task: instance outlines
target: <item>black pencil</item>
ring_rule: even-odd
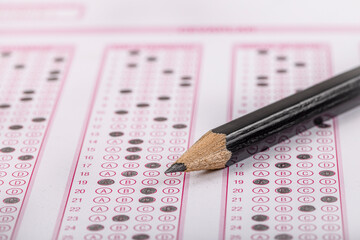
[[[287,132],[291,136],[289,129],[306,121],[308,122],[307,127],[323,123],[323,118],[319,116],[335,116],[358,104],[360,92],[360,66],[354,69],[329,79],[313,86],[253,112],[236,119],[209,131],[204,135],[168,169],[164,173],[218,169],[223,168],[243,159],[250,156],[244,153],[242,157],[238,157],[234,161],[234,156],[242,152],[249,152],[244,150],[256,145],[259,152],[265,147],[259,147],[260,143],[264,140],[278,135],[282,132]],[[276,144],[278,141],[268,141],[266,147]],[[258,151],[253,151],[250,155],[253,154]]]

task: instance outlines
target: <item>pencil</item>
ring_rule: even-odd
[[[272,137],[278,137],[279,133],[287,132],[288,136],[292,136],[290,129],[297,125],[307,121],[307,128],[311,127],[315,125],[322,124],[325,118],[320,116],[335,116],[359,104],[360,86],[360,67],[356,68],[324,81],[311,87],[255,111],[213,129],[204,134],[199,140],[174,163],[164,173],[179,172],[186,172],[202,170],[211,170],[224,168],[253,154],[264,149],[264,146],[259,148],[259,144]],[[265,149],[277,143],[277,141],[268,141]],[[256,145],[257,151],[250,152],[245,150]],[[240,153],[246,153],[241,157],[237,157],[234,161],[234,157]]]

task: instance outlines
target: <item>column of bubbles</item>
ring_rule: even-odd
[[[224,230],[224,238],[229,239],[342,239],[343,235],[340,198],[340,188],[337,156],[336,152],[334,122],[327,123],[318,122],[316,127],[310,130],[305,130],[301,125],[289,131],[296,131],[297,135],[290,139],[285,137],[279,141],[277,145],[256,154],[250,158],[229,168],[224,180],[224,186],[227,190]],[[312,44],[269,44],[265,45],[249,44],[235,46],[235,72],[233,80],[232,118],[238,117],[310,86],[329,77],[331,73],[329,61],[329,51],[327,46]],[[255,149],[247,149],[251,152]]]
[[[30,192],[29,183],[35,176],[34,167],[41,160],[37,158],[45,145],[44,140],[47,134],[49,125],[56,106],[69,65],[72,52],[71,48],[53,47],[0,47],[0,165],[0,239],[10,239],[17,228],[17,224],[21,221],[22,208],[28,192]]]
[[[112,46],[107,49],[92,106],[87,123],[87,129],[83,137],[75,171],[71,179],[71,186],[66,206],[62,213],[58,239],[175,239],[178,233],[184,189],[184,173],[163,174],[164,172],[188,147],[195,104],[198,65],[200,58],[199,48],[195,46],[150,45],[148,46]]]

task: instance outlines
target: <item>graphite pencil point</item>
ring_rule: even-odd
[[[169,167],[165,172],[166,173],[178,172],[182,172],[186,171],[187,168],[186,168],[185,164],[181,163],[175,163]]]

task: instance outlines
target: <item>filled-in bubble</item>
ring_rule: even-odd
[[[125,215],[117,215],[113,217],[112,220],[116,222],[124,222],[129,220],[130,218],[129,216]]]
[[[297,158],[302,160],[306,160],[311,158],[311,155],[307,154],[301,154],[297,155]]]
[[[173,125],[173,128],[178,129],[183,129],[187,127],[187,125],[183,124],[177,124]]]
[[[144,165],[146,166],[144,167],[154,169],[155,168],[159,168],[161,165],[159,163],[153,162],[152,163],[148,163]]]
[[[304,67],[307,65],[303,62],[296,62],[295,65],[297,67]]]
[[[155,201],[155,198],[151,197],[143,197],[139,199],[139,202],[142,203],[151,203]]]
[[[33,94],[36,92],[33,90],[24,90],[23,93],[26,94]]]
[[[276,70],[276,72],[282,74],[283,73],[287,73],[287,70],[285,69],[280,69]]]
[[[128,69],[129,68],[133,68],[137,67],[137,64],[135,63],[131,63],[127,64]]]
[[[86,228],[90,231],[99,231],[104,229],[104,226],[100,224],[93,224],[91,225],[90,225]]]
[[[166,101],[164,100],[168,100],[171,98],[167,96],[161,96],[157,98],[159,99],[157,100]]]
[[[116,182],[112,179],[102,179],[97,182],[99,185],[111,185],[115,183]]]
[[[135,144],[134,145],[143,143],[143,140],[141,139],[131,139],[133,140],[129,140],[130,145],[131,144]]]
[[[7,153],[13,152],[16,150],[14,148],[8,147],[3,147],[5,148],[1,148],[0,151],[0,152]]]
[[[161,211],[166,212],[173,212],[177,210],[177,207],[173,206],[164,206],[160,208]]]
[[[144,188],[140,190],[141,193],[147,195],[153,194],[157,192],[158,191],[154,188],[148,187],[149,188]]]
[[[62,57],[58,57],[54,58],[54,61],[57,62],[63,62],[64,60],[64,58]]]
[[[137,152],[142,151],[142,149],[138,147],[131,147],[127,148],[127,151],[130,152]]]
[[[330,176],[334,176],[335,174],[335,172],[330,170],[322,170],[324,171],[320,171],[319,174],[322,176],[326,176],[326,177]]]
[[[264,231],[269,229],[269,226],[262,224],[259,224],[252,226],[252,229],[256,231]]]
[[[124,133],[119,131],[114,131],[116,132],[111,132],[108,134],[112,137],[119,137],[124,135]]]
[[[147,107],[149,107],[149,104],[147,103],[140,103],[135,106],[142,108]]]
[[[23,69],[25,66],[22,64],[18,64],[13,67],[16,69]]]
[[[8,129],[13,130],[18,130],[23,128],[23,126],[21,125],[13,125],[8,127],[10,128]]]
[[[287,168],[291,166],[291,164],[286,162],[279,162],[281,163],[277,163],[274,165],[278,168]]]
[[[122,115],[124,115],[128,113],[128,111],[124,110],[119,110],[115,111],[115,114]]]
[[[46,120],[46,119],[42,117],[37,117],[39,118],[33,118],[32,121],[35,122],[42,122]]]
[[[139,50],[131,50],[130,49],[129,54],[135,56],[133,55],[138,55],[139,54]]]
[[[132,238],[134,240],[145,240],[150,238],[150,236],[146,234],[135,234],[137,235],[133,235]]]
[[[258,54],[262,55],[266,55],[268,52],[268,50],[264,49],[259,49],[258,52]]]
[[[284,61],[288,58],[285,56],[278,56],[275,58],[279,61]]]
[[[164,117],[157,117],[153,119],[155,120],[153,121],[159,121],[160,122],[165,121],[168,119]]]
[[[299,207],[299,210],[303,212],[310,212],[315,211],[315,207],[311,205],[303,205]]]
[[[152,62],[156,61],[156,57],[149,57],[148,56],[147,61]]]
[[[14,204],[20,202],[20,199],[16,197],[8,197],[9,198],[5,198],[3,201],[4,203],[9,204]]]
[[[167,69],[162,72],[165,74],[172,74],[173,72],[173,70],[169,69]]]
[[[25,161],[30,160],[34,158],[34,156],[30,155],[22,155],[17,158],[20,160],[21,160]]]
[[[336,200],[338,199],[334,196],[323,196],[325,197],[321,197],[321,201],[324,202],[329,202],[330,203],[338,201]]]
[[[125,159],[128,160],[137,160],[141,158],[139,157],[141,156],[137,155],[133,154],[135,155],[129,155],[125,156]]]
[[[266,221],[270,218],[268,216],[259,214],[260,215],[256,215],[252,216],[252,219],[255,221],[260,221],[258,222]]]
[[[286,194],[291,192],[291,189],[287,187],[279,187],[281,188],[277,188],[276,191],[278,193],[282,194]]]
[[[11,105],[9,104],[0,104],[0,108],[3,109],[10,108]]]
[[[53,70],[49,72],[50,74],[55,75],[60,73],[60,71],[58,70]]]
[[[181,77],[181,80],[190,80],[193,78],[190,76],[185,76]]]
[[[126,94],[130,93],[133,91],[130,89],[123,89],[119,91],[121,92],[119,93]]]
[[[121,173],[122,176],[127,177],[133,177],[138,175],[139,174],[135,171],[134,171],[128,170],[130,171],[125,171]]]
[[[275,240],[292,240],[293,239],[292,235],[286,234],[279,234],[275,236]]]
[[[269,183],[269,180],[265,179],[257,179],[253,180],[253,183],[257,185],[265,185]]]

